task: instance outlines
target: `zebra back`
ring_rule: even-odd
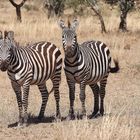
[[[16,46],[16,44],[12,42],[14,42],[14,36],[13,38],[11,31],[11,37],[9,34],[8,38],[2,39],[1,41],[1,45],[0,49],[2,50],[0,54],[0,58],[1,62],[0,65],[1,69],[8,70],[8,74],[10,79],[13,80],[17,80],[22,84],[28,76],[31,80],[31,84],[38,84],[44,82],[48,79],[53,77],[58,70],[60,74],[62,63],[62,58],[60,50],[53,44],[49,42],[42,41],[29,46],[23,47]],[[5,56],[2,58],[3,54]]]

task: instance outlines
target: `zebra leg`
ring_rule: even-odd
[[[108,75],[107,76],[106,75],[102,81],[101,79],[100,86],[100,93],[99,91],[100,95],[100,113],[103,117],[104,113],[104,102],[105,92],[105,88],[107,83],[107,79]]]
[[[86,95],[85,94],[85,88],[86,86],[84,81],[82,81],[80,85],[80,99],[82,106],[82,116],[85,116],[86,115],[85,102]]]
[[[24,113],[23,117],[24,123],[23,121],[25,127],[26,125],[27,127],[28,116],[27,111],[28,105],[28,101],[29,89],[30,85],[27,81],[27,84],[26,81],[23,85],[23,101],[22,99]]]
[[[40,112],[38,118],[40,121],[44,116],[44,114],[46,106],[48,99],[49,96],[47,88],[45,83],[38,85],[39,91],[41,92],[42,98],[42,104],[40,110]]]
[[[94,108],[93,112],[89,117],[90,119],[97,116],[99,109],[99,86],[96,84],[92,85],[90,85],[91,88],[93,92],[94,96]]]
[[[75,93],[75,83],[67,79],[67,81],[69,89],[69,96],[70,104],[69,115],[70,119],[74,119],[75,118],[74,111],[74,107]]]
[[[14,91],[15,92],[18,105],[19,111],[19,117],[18,126],[22,126],[23,122],[23,117],[22,119],[23,115],[22,112],[23,114],[22,110],[23,112],[22,108],[23,110],[22,105],[22,97],[21,86],[17,83],[15,81],[11,81],[11,84]]]
[[[57,118],[61,118],[61,116],[59,104],[60,100],[59,87],[60,82],[61,78],[60,72],[59,74],[57,73],[59,75],[56,75],[52,78],[51,78],[53,85],[54,92],[54,96],[56,101],[56,116]]]

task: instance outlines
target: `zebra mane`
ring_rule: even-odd
[[[71,26],[71,24],[68,18],[68,28],[72,27]]]
[[[1,30],[0,33],[0,39],[3,39],[3,35]]]
[[[8,32],[6,31],[4,31],[4,39],[6,39],[8,35]]]

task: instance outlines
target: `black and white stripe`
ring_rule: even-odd
[[[82,114],[84,115],[86,114],[85,103],[85,89],[86,85],[90,86],[93,92],[94,96],[94,107],[92,115],[89,117],[94,117],[98,114],[99,110],[102,116],[104,113],[104,105],[105,89],[109,72],[117,72],[119,69],[118,62],[114,60],[115,64],[115,68],[111,68],[111,60],[110,53],[108,48],[103,42],[97,41],[89,41],[82,43],[84,44],[79,45],[77,41],[77,36],[75,30],[78,23],[75,19],[71,25],[69,21],[68,23],[68,27],[65,27],[64,23],[61,19],[60,23],[60,27],[62,28],[62,38],[63,46],[65,54],[64,64],[64,68],[69,88],[70,104],[70,115],[72,118],[74,114],[74,110],[75,90],[75,83],[79,83],[80,85],[80,98],[82,106]],[[100,108],[99,105],[99,97],[100,99]]]
[[[16,46],[16,44],[14,40],[14,32],[10,31],[9,32],[5,32],[5,37],[3,40],[1,32],[0,39],[0,69],[3,71],[7,71],[8,74],[12,84],[12,86],[16,94],[19,110],[19,125],[26,124],[27,124],[27,120],[28,118],[27,113],[28,101],[28,97],[30,85],[37,85],[41,93],[42,97],[42,103],[39,115],[39,120],[43,117],[49,94],[46,85],[46,80],[51,79],[53,86],[54,94],[56,102],[56,116],[58,117],[60,116],[59,103],[60,96],[59,95],[59,86],[61,78],[62,59],[60,50],[53,44],[49,42],[41,42],[25,47],[20,47]],[[21,86],[23,90],[23,97],[22,99],[22,95]]]

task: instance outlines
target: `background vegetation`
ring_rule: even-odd
[[[101,10],[107,30],[107,34],[102,34],[100,30],[100,23],[95,13],[88,7],[85,9],[83,14],[77,16],[79,22],[79,26],[77,31],[79,43],[89,40],[100,40],[106,43],[110,49],[113,58],[118,58],[120,63],[121,68],[119,74],[110,74],[107,85],[105,101],[105,116],[89,120],[87,119],[70,121],[66,120],[55,122],[52,116],[55,114],[55,103],[53,93],[50,95],[45,115],[47,116],[43,122],[37,123],[34,116],[38,115],[41,102],[41,96],[36,86],[31,87],[29,98],[29,112],[31,115],[30,124],[27,128],[19,129],[13,128],[8,128],[8,125],[16,122],[18,118],[18,109],[15,96],[10,84],[7,74],[0,72],[0,139],[5,140],[16,140],[14,139],[23,140],[25,139],[30,140],[47,140],[91,140],[91,139],[98,140],[139,140],[140,136],[140,69],[140,17],[139,10],[133,10],[128,14],[127,23],[129,32],[119,32],[118,29],[120,21],[120,13],[118,5],[113,5],[113,7],[99,0],[99,6]],[[17,22],[17,18],[15,13],[15,9],[8,0],[4,0],[0,2],[0,30],[11,30],[15,31],[15,38],[22,46],[29,42],[33,43],[38,41],[45,40],[55,43],[60,49],[63,55],[63,52],[61,38],[61,31],[57,23],[59,18],[60,17],[55,17],[48,19],[47,15],[44,11],[41,0],[28,0],[21,9],[22,13],[22,23]],[[69,108],[69,104],[68,89],[65,78],[64,72],[62,72],[62,80],[60,88],[61,94],[61,109],[62,117],[66,118]],[[86,92],[86,102],[87,114],[92,113],[93,103],[93,95],[90,88],[87,85]],[[60,18],[63,18],[67,22],[68,16],[71,21],[75,15],[73,9],[69,7],[70,8],[65,8],[64,13]],[[76,114],[79,114],[81,108],[79,98],[79,87],[77,84],[76,89],[76,95],[75,106]],[[51,89],[52,84],[49,80],[47,84],[48,89]],[[20,3],[20,0],[15,0],[15,2]]]

